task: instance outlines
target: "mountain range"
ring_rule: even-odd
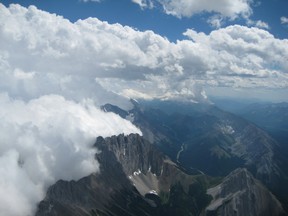
[[[50,187],[45,198],[38,206],[37,216],[47,215],[80,215],[201,215],[286,215],[288,195],[287,172],[284,168],[285,161],[279,160],[279,143],[261,128],[243,118],[236,115],[222,110],[211,104],[198,104],[167,101],[132,101],[134,108],[130,110],[124,110],[112,104],[107,104],[101,107],[106,112],[113,112],[128,120],[141,129],[143,136],[137,134],[121,135],[96,139],[95,146],[99,151],[95,156],[100,165],[100,173],[95,173],[76,181],[59,181],[54,185]]]

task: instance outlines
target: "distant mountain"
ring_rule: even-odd
[[[191,174],[205,174],[215,176],[225,176],[235,169],[241,167],[246,167],[258,179],[271,189],[283,202],[287,202],[288,198],[288,187],[287,170],[282,166],[285,162],[285,158],[279,158],[277,152],[279,148],[279,144],[264,131],[252,123],[236,115],[224,111],[212,105],[206,104],[200,104],[184,103],[169,101],[141,101],[136,104],[134,100],[134,109],[127,111],[125,118],[129,119],[140,128],[143,133],[144,138],[157,145],[160,150],[169,156],[172,160]],[[105,110],[115,112],[113,107],[109,105],[104,105]]]
[[[239,101],[224,99],[220,100],[215,100],[215,104],[223,109],[242,117],[254,123],[259,127],[263,129],[268,132],[274,138],[288,151],[288,102],[277,103],[257,102],[257,103],[249,101]]]
[[[235,171],[224,179],[224,181],[204,175],[189,175],[185,171],[170,160],[153,145],[138,135],[132,134],[128,136],[120,135],[107,138],[98,137],[95,146],[101,151],[95,155],[100,164],[100,173],[93,174],[78,181],[59,181],[48,190],[46,197],[39,205],[37,216],[109,216],[120,216],[125,215],[136,216],[158,216],[163,215],[167,216],[196,215],[214,215],[214,213],[223,212],[223,209],[232,209],[240,215],[246,216],[247,211],[253,212],[253,215],[282,215],[284,211],[279,202],[261,183],[256,181],[248,171],[244,170]],[[238,205],[238,203],[247,203],[249,200],[248,211],[245,205]],[[206,192],[207,188],[213,185],[215,186],[208,190],[208,195]],[[265,204],[260,209],[261,204]],[[232,215],[227,213],[222,215]],[[216,186],[217,182],[221,184]]]
[[[288,132],[288,103],[282,102],[284,103],[279,103],[267,104],[257,103],[251,104],[245,107],[238,111],[238,114],[246,119],[248,119],[256,124],[261,127],[270,131],[282,130],[283,131]]]
[[[219,215],[223,216],[238,215],[252,216],[259,215],[264,216],[281,215],[285,215],[282,208],[280,203],[275,196],[271,194],[268,190],[245,169],[237,169],[229,174],[222,182],[222,183],[208,190],[208,194],[212,195],[213,199],[209,206],[206,209],[206,216]]]

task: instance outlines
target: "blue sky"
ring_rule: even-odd
[[[264,1],[240,0],[204,0],[200,1],[192,0],[55,0],[5,0],[0,2],[6,6],[2,9],[6,14],[0,20],[3,24],[2,45],[11,44],[3,50],[6,65],[10,65],[12,71],[21,69],[23,73],[53,73],[59,76],[60,68],[64,71],[61,75],[63,79],[67,80],[74,70],[78,77],[69,81],[65,85],[76,87],[77,79],[81,79],[82,84],[86,86],[99,86],[105,90],[126,97],[141,98],[176,99],[196,101],[206,100],[206,95],[244,98],[249,97],[272,101],[288,101],[287,91],[288,85],[288,0],[268,0]],[[47,54],[54,55],[51,61],[38,57]],[[52,82],[51,77],[47,77],[53,86],[63,85]],[[83,89],[81,97],[91,94]],[[13,57],[14,50],[19,50],[19,56]],[[12,2],[20,5],[8,7]],[[87,83],[95,79],[97,84]],[[87,72],[88,76],[84,78],[83,71]],[[32,66],[35,61],[41,65]]]

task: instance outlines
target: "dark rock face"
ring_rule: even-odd
[[[195,177],[187,174],[168,158],[164,154],[159,151],[155,145],[152,145],[142,137],[137,134],[131,134],[127,136],[122,135],[114,136],[104,139],[102,137],[98,137],[95,145],[101,152],[113,152],[118,161],[121,165],[124,172],[139,192],[144,196],[150,193],[158,194],[163,193],[168,193],[173,185],[180,184],[184,191],[188,193],[190,185],[196,182]],[[207,177],[203,176],[203,180]]]
[[[231,173],[225,178],[221,184],[209,189],[208,193],[213,196],[213,200],[210,204],[206,209],[206,216],[215,215],[228,216],[233,215],[242,216],[255,216],[253,215],[269,216],[286,215],[279,201],[257,180],[245,169],[237,169]]]
[[[155,146],[152,145],[147,141],[137,134],[131,134],[128,136],[121,135],[117,136],[113,136],[109,138],[103,139],[102,137],[98,137],[96,141],[95,145],[100,151],[113,153],[121,165],[124,171],[128,176],[133,174],[134,172],[139,170],[145,174],[149,171],[159,176],[162,168],[163,167],[164,155],[157,150]]]

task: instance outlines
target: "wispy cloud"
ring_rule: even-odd
[[[143,9],[147,8],[151,9],[155,6],[154,5],[152,0],[132,0],[132,2],[139,5],[141,9]]]
[[[280,18],[281,24],[288,24],[288,18],[283,16]]]
[[[256,20],[247,19],[246,22],[248,26],[253,26],[263,29],[270,29],[270,28],[269,24],[261,20],[258,20],[254,21]]]
[[[258,19],[255,23],[255,26],[259,28],[268,29],[270,29],[269,24],[263,21],[259,20]]]
[[[212,16],[207,20],[208,24],[214,28],[215,28],[219,29],[222,25],[224,21],[223,22],[223,17],[222,17],[218,15],[213,15],[215,16]]]
[[[104,0],[79,0],[82,2],[86,2],[84,3],[91,2],[95,2],[99,3],[103,1]]]

